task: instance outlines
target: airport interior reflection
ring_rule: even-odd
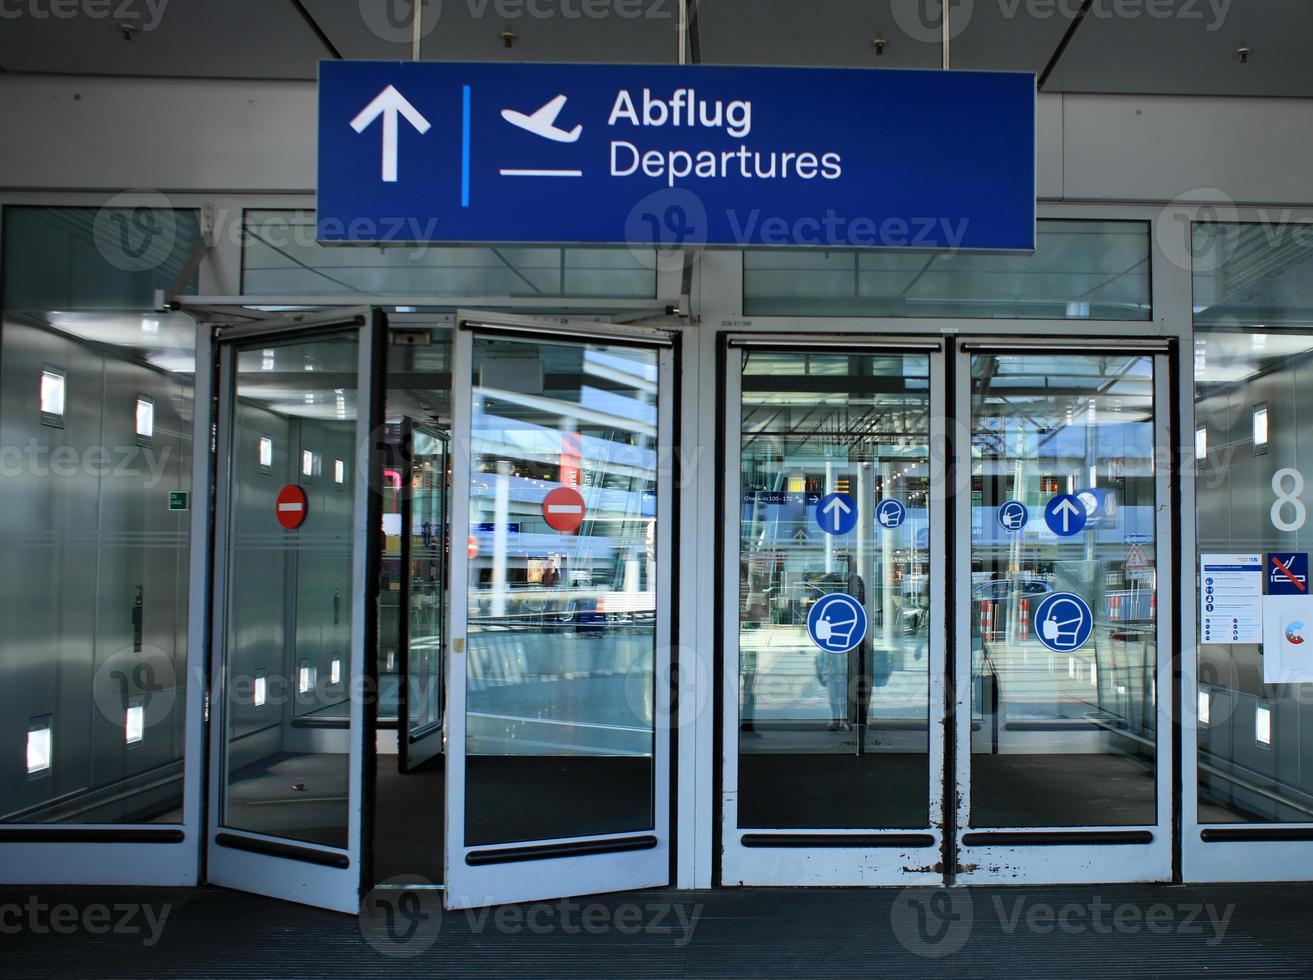
[[[663,557],[658,549],[658,357],[655,349],[586,342],[551,342],[494,335],[474,336],[469,480],[468,653],[465,662],[465,845],[483,845],[621,833],[652,828],[654,819],[656,609]]]
[[[1131,353],[1072,353],[971,353],[970,596],[971,687],[969,821],[971,827],[1052,827],[1156,824],[1157,734],[1157,487],[1155,465],[1155,357]]]
[[[766,828],[922,828],[929,821],[929,552],[928,489],[929,359],[927,355],[773,351],[748,348],[730,353],[741,367],[739,634],[739,826]],[[816,640],[808,619],[824,622],[825,637]],[[848,598],[828,608],[818,606],[836,593]]]

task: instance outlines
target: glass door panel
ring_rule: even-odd
[[[453,552],[453,628],[449,716],[448,905],[454,907],[662,884],[667,880],[668,734],[656,724],[656,684],[669,683],[668,610],[669,352],[657,347],[595,339],[544,339],[462,329],[456,340],[456,464],[453,485]]]
[[[405,680],[399,729],[400,764],[403,771],[413,770],[442,751],[442,728],[444,623],[447,605],[446,576],[448,519],[446,515],[448,468],[448,438],[445,434],[408,424],[409,464],[406,473],[407,497],[401,529],[406,548],[402,559],[406,602],[403,676]]]
[[[959,486],[959,541],[965,545],[957,576],[959,675],[958,759],[963,770],[959,825],[968,880],[994,862],[972,853],[972,847],[1011,846],[1004,863],[1053,880],[1128,880],[1171,876],[1166,823],[1171,797],[1158,737],[1166,709],[1158,704],[1158,677],[1171,675],[1158,620],[1158,594],[1171,570],[1163,556],[1171,498],[1167,468],[1156,465],[1170,445],[1158,411],[1165,383],[1166,357],[1132,349],[1027,351],[1000,343],[961,358],[970,428],[970,459]],[[1151,848],[1152,855],[1132,858],[1093,844]]]
[[[371,403],[376,337],[384,328],[381,315],[343,320],[340,315],[316,328],[235,330],[220,341],[220,404],[215,609],[216,670],[211,717],[214,749],[209,876],[213,882],[354,912],[359,882],[359,822],[364,703],[359,695],[364,672],[366,569],[377,538],[369,533],[371,450]]]
[[[727,424],[726,499],[726,690],[725,767],[726,879],[746,883],[869,883],[912,880],[904,869],[914,860],[935,880],[942,806],[942,741],[933,722],[942,717],[941,606],[932,581],[943,572],[940,469],[931,458],[932,438],[939,436],[931,401],[942,393],[937,343],[910,350],[835,349],[838,345],[773,349],[765,342],[729,348],[727,381],[732,407]]]

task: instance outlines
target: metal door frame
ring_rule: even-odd
[[[929,359],[929,465],[931,473],[928,556],[944,556],[947,542],[945,479],[935,480],[936,454],[947,442],[944,343],[933,335],[903,337],[866,334],[753,334],[720,334],[724,407],[722,418],[720,596],[722,653],[719,703],[721,708],[720,869],[722,883],[734,885],[935,885],[943,883],[946,636],[944,593],[932,590],[928,639],[928,811],[926,828],[853,830],[744,828],[738,826],[739,642],[741,372],[733,352],[747,346],[781,350],[925,354]]]
[[[972,432],[970,358],[978,350],[1072,354],[1115,352],[1151,355],[1154,363],[1155,555],[1158,595],[1168,598],[1158,603],[1155,772],[1156,822],[1141,826],[975,828],[970,828],[971,644],[969,627],[955,630],[955,819],[953,884],[1065,884],[1172,880],[1175,753],[1172,696],[1178,628],[1175,615],[1177,536],[1176,520],[1178,456],[1173,434],[1172,344],[1168,340],[1119,338],[1065,339],[993,336],[983,333],[964,338],[955,355],[955,410],[963,439],[958,450],[960,468],[969,475]],[[971,622],[971,495],[969,491],[957,494],[954,533],[954,620],[961,627]]]
[[[373,645],[377,635],[377,588],[380,544],[372,529],[380,525],[380,502],[371,482],[378,463],[378,437],[381,430],[388,318],[376,307],[305,314],[226,327],[215,339],[218,398],[215,432],[213,572],[210,641],[211,697],[207,722],[210,734],[207,830],[207,880],[215,884],[348,913],[358,912],[362,890],[369,885],[367,841],[371,814],[376,702],[370,682],[377,679]],[[345,850],[222,827],[221,814],[225,713],[224,684],[227,563],[235,384],[235,344],[252,339],[286,340],[352,330],[359,332],[354,508],[355,520],[352,566],[352,612],[349,687],[350,716],[348,842]]]
[[[447,647],[444,878],[444,906],[450,909],[662,886],[671,883],[672,826],[672,763],[675,745],[672,715],[663,712],[663,693],[671,689],[674,634],[673,516],[675,512],[675,330],[458,310],[453,330],[450,522],[449,608]],[[469,539],[469,526],[474,337],[477,332],[512,335],[544,342],[605,342],[655,348],[658,355],[658,451],[657,540],[658,568],[654,669],[655,697],[653,779],[653,830],[475,846],[465,845],[466,638],[468,625],[468,559],[457,543]]]

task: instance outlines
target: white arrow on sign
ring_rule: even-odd
[[[398,178],[398,116],[402,115],[422,136],[432,127],[429,121],[404,98],[394,86],[389,85],[368,104],[349,124],[358,133],[363,133],[379,116],[383,116],[382,159],[382,181],[387,182],[396,182]]]
[[[851,508],[843,502],[841,498],[836,496],[823,508],[823,514],[828,516],[833,515],[833,526],[836,532],[838,531],[842,517],[852,512]],[[841,510],[842,514],[836,512]]]
[[[1081,510],[1071,502],[1070,498],[1064,498],[1053,510],[1054,515],[1061,515],[1063,531],[1065,532],[1069,531],[1072,514],[1073,515],[1081,514]]]

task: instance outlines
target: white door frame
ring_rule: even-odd
[[[670,687],[673,593],[671,530],[674,498],[674,358],[672,331],[548,318],[458,311],[453,330],[452,393],[450,594],[446,712],[447,725],[444,905],[450,909],[662,886],[671,881],[671,757],[674,743],[670,715],[662,711],[663,691]],[[658,454],[657,539],[658,571],[654,668],[657,706],[654,736],[654,827],[649,831],[468,846],[465,842],[466,639],[468,630],[468,560],[459,543],[468,540],[472,441],[473,347],[476,333],[510,333],[541,342],[606,342],[636,344],[658,349]]]
[[[723,418],[721,606],[722,610],[722,692],[721,879],[726,885],[938,885],[943,879],[945,611],[943,591],[931,590],[928,654],[928,810],[926,827],[906,829],[828,830],[740,827],[738,813],[738,766],[740,683],[739,658],[741,466],[741,360],[736,354],[744,346],[789,350],[920,354],[930,358],[929,461],[931,472],[929,555],[943,555],[946,543],[945,479],[934,480],[936,449],[946,442],[946,394],[942,381],[943,343],[932,335],[916,337],[874,336],[870,334],[792,335],[753,334],[724,336],[724,409]]]
[[[1157,669],[1156,708],[1156,822],[1145,826],[1026,827],[975,829],[970,827],[971,706],[971,496],[969,482],[964,493],[957,493],[955,554],[956,688],[955,704],[957,813],[955,884],[1062,884],[1172,880],[1174,755],[1171,698],[1175,620],[1160,617],[1156,638]],[[956,354],[956,402],[960,423],[959,465],[963,473],[970,474],[971,417],[970,359],[972,349],[1072,354],[1122,351],[1154,356],[1154,420],[1157,593],[1161,596],[1175,596],[1174,560],[1177,552],[1173,513],[1173,481],[1177,466],[1170,421],[1172,416],[1170,346],[1166,340],[1104,339],[1031,339],[991,336],[983,331],[965,339]],[[1172,608],[1168,601],[1157,604],[1160,612]]]
[[[1144,827],[1061,828],[1060,833],[1084,835],[1079,843],[1040,842],[1038,828],[990,828],[987,833],[1026,835],[988,840],[969,827],[970,629],[955,632],[954,769],[946,788],[955,796],[953,847],[936,853],[931,862],[897,864],[860,848],[780,848],[781,856],[758,858],[741,845],[744,831],[737,827],[737,610],[739,380],[729,357],[724,372],[722,530],[724,545],[720,569],[723,658],[721,684],[721,880],[726,884],[1046,884],[1127,881],[1171,881],[1173,874],[1173,649],[1181,624],[1165,616],[1177,594],[1174,567],[1177,534],[1172,511],[1180,499],[1172,482],[1177,478],[1179,454],[1171,431],[1173,380],[1169,337],[1147,339],[1131,324],[1099,323],[1098,340],[1050,340],[1040,323],[1015,322],[980,324],[965,339],[970,345],[990,341],[1014,350],[1059,348],[1065,351],[1121,349],[1143,350],[1154,355],[1158,586],[1160,619],[1156,648],[1158,673],[1155,823]],[[970,466],[970,385],[961,352],[953,353],[957,420],[949,434],[944,395],[932,400],[940,424],[931,431],[942,439],[952,434],[958,473]],[[970,492],[954,496],[955,621],[969,624]],[[786,348],[813,345],[834,329],[832,323],[814,318],[776,323],[751,335],[757,342]],[[881,324],[893,334],[900,327],[909,337],[955,339],[963,323]],[[891,336],[873,330],[850,337],[855,347],[886,342]],[[939,535],[931,534],[932,545],[947,554],[947,526],[941,515]],[[942,822],[944,794],[931,786],[931,812]],[[1123,843],[1122,832],[1149,837],[1146,843]],[[938,682],[944,694],[942,668]]]
[[[386,317],[379,311],[361,307],[232,326],[217,338],[219,403],[216,423],[215,514],[210,718],[209,809],[207,828],[207,879],[215,884],[348,913],[358,912],[361,892],[366,789],[363,776],[367,754],[372,756],[374,702],[367,681],[373,675],[377,564],[378,499],[369,476],[375,472],[382,392],[377,383],[385,365]],[[355,524],[353,544],[351,646],[349,660],[349,787],[347,848],[337,849],[222,826],[222,811],[225,738],[225,645],[227,544],[233,435],[235,368],[234,345],[257,337],[272,340],[297,339],[350,329],[359,331],[355,478],[353,483]]]

